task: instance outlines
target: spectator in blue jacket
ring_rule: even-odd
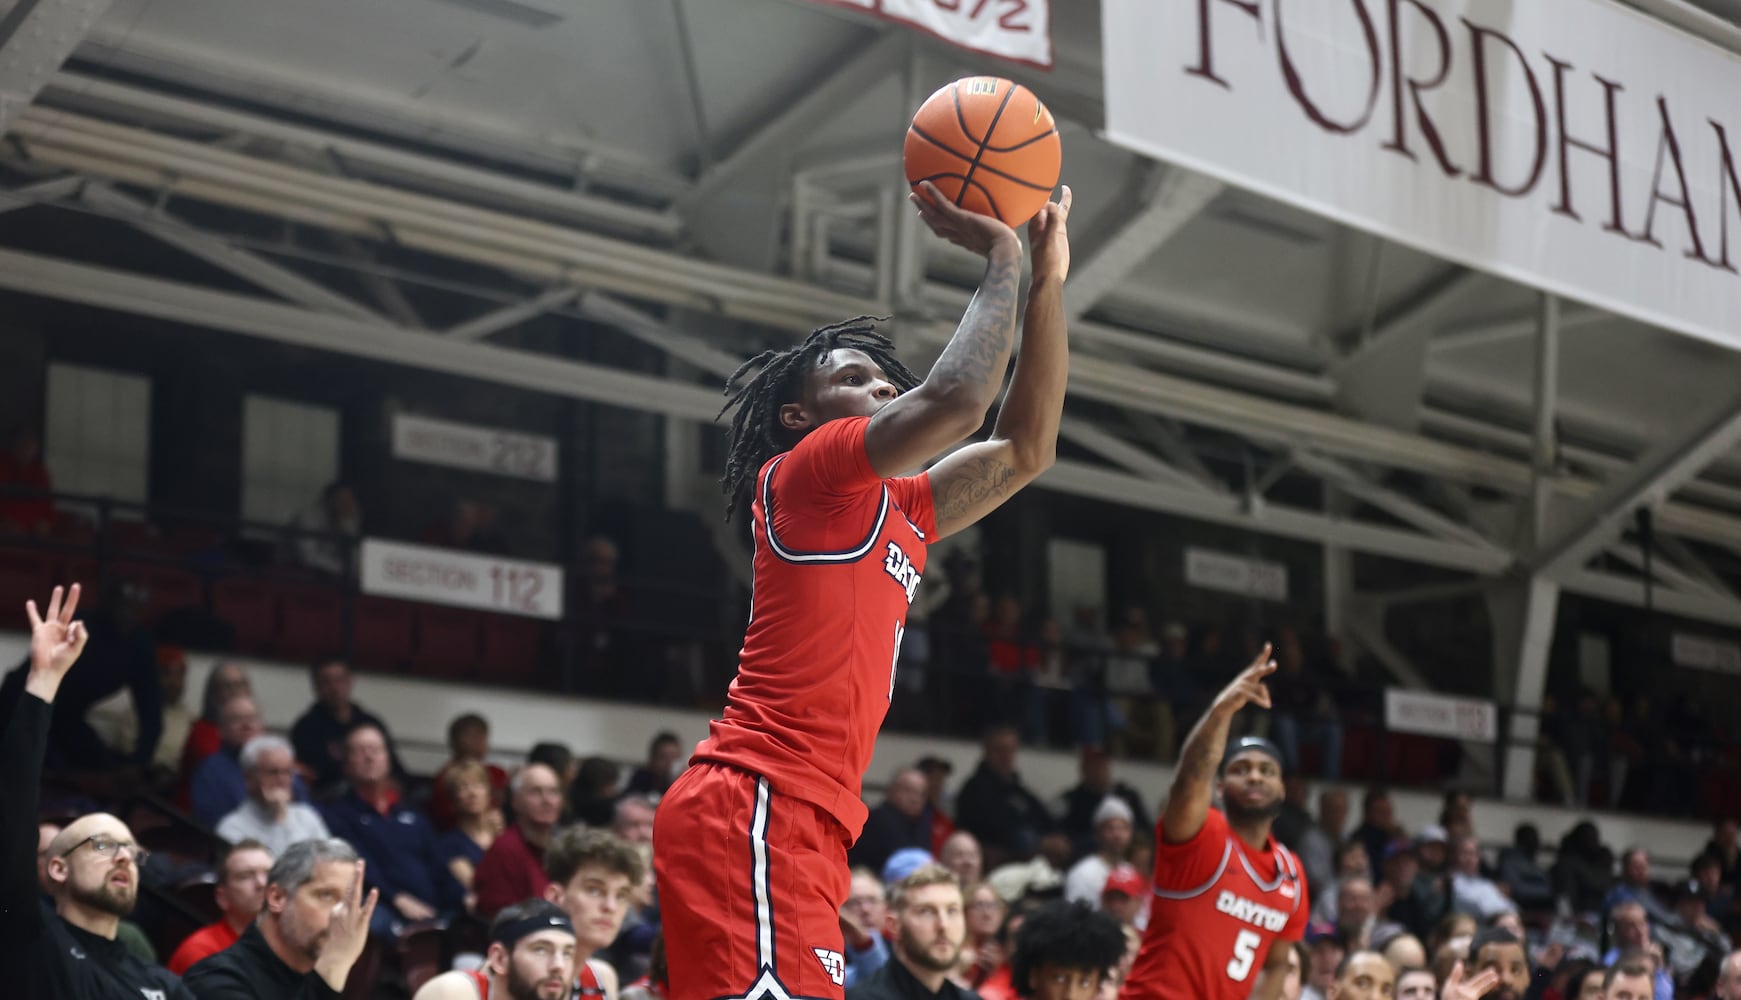
[[[365,862],[368,887],[379,889],[381,905],[375,911],[372,928],[377,935],[396,935],[406,923],[455,915],[463,908],[464,892],[442,859],[432,827],[422,814],[401,804],[392,774],[391,759],[384,734],[371,724],[353,728],[345,739],[343,771],[351,786],[343,796],[322,805],[323,818],[333,835],[350,843]]]

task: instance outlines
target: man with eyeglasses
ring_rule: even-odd
[[[53,913],[38,898],[35,847],[40,787],[53,703],[67,673],[85,647],[88,636],[82,623],[74,620],[80,590],[76,583],[68,592],[55,587],[44,616],[32,600],[25,605],[32,629],[28,675],[0,742],[0,850],[0,939],[21,975],[25,997],[59,1000],[194,1000],[175,975],[130,955],[115,939],[120,919],[133,911],[145,855],[122,820],[104,813],[81,816],[56,835],[48,846],[44,872],[53,893]]]

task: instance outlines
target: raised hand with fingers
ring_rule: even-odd
[[[1264,680],[1278,668],[1271,656],[1271,645],[1266,643],[1251,664],[1240,673],[1232,682],[1219,693],[1211,709],[1231,716],[1250,703],[1266,709],[1271,707],[1270,693]]]
[[[358,859],[350,886],[344,898],[332,909],[325,942],[314,969],[333,990],[342,992],[351,969],[361,955],[369,937],[371,921],[378,899],[378,890],[370,889],[365,899],[363,893],[365,862]]]
[[[910,197],[921,218],[934,233],[954,244],[982,256],[989,257],[1000,248],[1020,255],[1020,242],[1014,230],[997,218],[972,212],[955,205],[930,181],[923,181]]]
[[[26,602],[26,611],[31,627],[30,667],[25,690],[47,702],[52,702],[65,675],[81,654],[89,637],[82,623],[74,618],[81,591],[80,585],[76,583],[69,588],[55,587],[49,600],[46,615],[40,613],[33,599]]]
[[[1480,1000],[1499,983],[1499,972],[1494,969],[1487,969],[1472,978],[1465,980],[1464,964],[1460,961],[1455,964],[1440,993],[1440,1000]]]

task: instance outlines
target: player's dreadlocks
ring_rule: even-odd
[[[747,489],[753,488],[755,476],[771,457],[794,446],[799,436],[782,426],[778,415],[783,404],[800,402],[806,374],[837,348],[855,349],[867,355],[902,393],[918,385],[920,380],[895,357],[891,340],[876,330],[877,317],[861,316],[814,330],[799,344],[784,350],[767,350],[746,361],[726,382],[727,401],[719,415],[736,406],[728,435],[729,452],[721,485],[727,498],[726,515],[728,522]],[[752,369],[757,371],[753,378],[739,383]]]

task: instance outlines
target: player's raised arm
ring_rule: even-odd
[[[1020,349],[1013,376],[990,440],[960,449],[930,470],[938,537],[944,537],[979,521],[1053,464],[1068,378],[1068,332],[1062,294],[1070,263],[1067,220],[1072,199],[1071,189],[1066,185],[1058,202],[1047,204],[1029,225],[1033,272]]]
[[[870,421],[865,433],[865,450],[874,471],[883,478],[909,472],[979,429],[1001,386],[1013,346],[1022,249],[1015,231],[998,219],[956,208],[928,181],[912,198],[926,224],[938,235],[987,259],[987,269],[954,335],[923,382],[881,408]]]
[[[1182,749],[1162,820],[1162,835],[1167,843],[1181,843],[1191,840],[1204,826],[1212,797],[1215,775],[1224,752],[1231,721],[1237,712],[1248,704],[1256,704],[1266,709],[1270,707],[1270,696],[1263,679],[1276,670],[1269,644],[1265,644],[1255,660],[1221,691],[1187,737]]]

